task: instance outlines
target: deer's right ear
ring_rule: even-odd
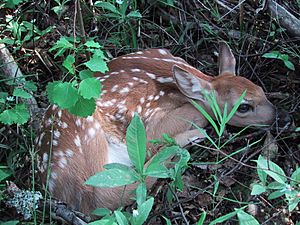
[[[204,100],[203,94],[203,90],[208,92],[212,90],[212,87],[210,82],[199,78],[195,76],[189,72],[177,66],[173,66],[173,76],[176,83],[179,89],[183,94],[189,98],[190,98],[202,101]]]

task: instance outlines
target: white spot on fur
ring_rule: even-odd
[[[51,178],[55,180],[59,177],[58,176],[57,173],[53,172],[51,172]]]
[[[57,105],[53,105],[52,108],[53,111],[57,109],[59,107]]]
[[[141,70],[139,69],[131,69],[131,72],[141,72]]]
[[[127,87],[122,88],[119,92],[121,94],[128,93],[130,89]]]
[[[142,111],[142,106],[138,105],[137,108],[137,112],[140,114]]]
[[[53,179],[49,179],[48,188],[50,192],[53,192],[55,188],[55,180]]]
[[[155,98],[153,97],[155,96],[152,95],[148,96],[147,100],[148,99],[150,101],[151,101]]]
[[[43,155],[43,163],[47,163],[48,161],[48,155],[49,154],[45,153]]]
[[[164,91],[160,91],[159,94],[160,96],[164,96],[165,92]]]
[[[156,75],[148,72],[146,72],[146,75],[151,79],[156,79]]]
[[[134,84],[133,82],[128,82],[128,84],[131,88]]]
[[[79,135],[76,135],[75,140],[74,138],[74,143],[77,147],[81,147],[81,141]]]
[[[59,118],[61,118],[62,114],[62,110],[59,110],[58,113]]]
[[[171,77],[160,77],[156,79],[158,80],[157,81],[161,83],[168,83],[173,82],[173,78]]]
[[[54,139],[52,141],[52,145],[54,146],[58,146],[58,141]]]
[[[115,92],[117,90],[118,86],[119,85],[115,85],[111,88],[111,92]]]
[[[93,116],[89,116],[85,119],[89,122],[93,122],[94,121],[94,117]]]
[[[143,54],[143,52],[141,51],[137,51],[139,52],[135,52],[135,54]]]
[[[138,81],[139,79],[140,78],[134,77],[132,77],[133,80]]]
[[[65,168],[66,164],[67,166],[67,159],[65,157],[61,157],[59,160],[58,164],[60,168],[63,168],[61,169]]]
[[[151,104],[149,101],[146,105],[146,108],[149,108]]]
[[[120,73],[118,72],[112,72],[109,74],[114,75],[116,75]]]
[[[163,55],[167,55],[168,53],[166,50],[162,49],[158,49],[159,53]]]
[[[77,118],[75,122],[76,126],[79,127],[81,126],[81,122],[80,118]],[[97,103],[98,103],[98,102],[97,101]]]
[[[143,104],[145,102],[145,98],[143,97],[141,98],[140,99],[140,103]]]
[[[94,128],[97,130],[99,130],[101,127],[100,123],[97,121],[94,123]]]
[[[67,149],[65,153],[66,156],[70,158],[74,155],[74,153],[71,149]]]
[[[96,132],[94,128],[89,128],[88,131],[88,135],[91,137],[89,138],[94,138],[96,134]]]
[[[61,134],[59,131],[60,130],[55,130],[54,133],[54,137],[55,139],[59,139],[59,138]]]

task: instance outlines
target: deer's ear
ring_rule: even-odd
[[[202,101],[204,100],[203,92],[208,92],[212,90],[212,87],[210,82],[199,78],[195,76],[189,72],[175,65],[173,68],[173,73],[174,79],[179,89],[183,94],[189,98],[190,98]]]
[[[230,48],[227,43],[223,42],[220,42],[219,45],[219,75],[221,76],[227,74],[235,75],[236,73],[235,74],[236,61],[234,56]]]

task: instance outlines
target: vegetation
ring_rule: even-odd
[[[298,128],[287,133],[281,130],[273,132],[256,131],[246,128],[242,130],[225,126],[243,99],[243,94],[231,112],[221,112],[214,96],[206,96],[215,114],[216,122],[195,102],[195,106],[207,119],[211,125],[205,129],[198,128],[207,140],[189,147],[189,151],[180,147],[165,133],[161,140],[152,140],[152,143],[163,145],[164,149],[147,164],[145,160],[147,156],[145,130],[139,115],[135,115],[127,131],[126,139],[130,158],[134,166],[128,167],[118,164],[108,164],[105,171],[91,177],[85,184],[97,187],[112,187],[139,182],[135,195],[135,204],[112,212],[107,209],[96,209],[93,214],[103,217],[91,224],[242,224],[300,224],[298,204],[300,200],[299,140],[299,70],[300,52],[299,37],[293,37],[288,27],[284,26],[258,1],[229,1],[121,0],[91,1],[55,0],[51,1],[3,0],[0,4],[0,43],[6,45],[22,72],[21,76],[6,77],[4,71],[0,73],[0,218],[0,224],[24,224],[24,218],[11,210],[5,202],[7,198],[6,181],[12,181],[25,190],[23,195],[30,196],[32,216],[27,222],[37,224],[49,218],[36,207],[35,191],[41,189],[35,182],[34,174],[35,168],[34,130],[32,125],[35,118],[26,101],[36,99],[39,107],[44,107],[51,103],[76,115],[86,117],[94,112],[96,107],[95,100],[101,95],[101,82],[92,77],[94,72],[104,72],[108,70],[106,62],[113,57],[147,48],[164,47],[207,74],[217,74],[217,59],[216,52],[219,40],[225,40],[232,47],[239,66],[237,72],[263,87],[274,104],[293,114],[295,124]],[[300,11],[300,1],[277,1],[296,17]],[[148,191],[145,182],[148,177],[160,178],[156,189]],[[0,62],[0,69],[7,65]],[[176,161],[169,163],[174,156]]]

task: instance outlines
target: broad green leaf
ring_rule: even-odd
[[[24,2],[24,0],[8,0],[3,2],[5,2],[5,7],[13,9],[13,8],[22,2]]]
[[[6,170],[0,169],[0,182],[4,180],[10,176],[12,174]]]
[[[116,210],[118,211],[114,211],[115,216],[118,223],[118,225],[128,225],[128,221],[124,214],[120,211]]]
[[[84,63],[90,70],[94,72],[98,72],[105,73],[107,71],[108,71],[107,63],[103,60],[103,58],[99,56],[94,54],[93,56],[88,62]]]
[[[269,194],[268,199],[270,200],[275,199],[284,195],[286,193],[284,191],[280,190],[279,191],[275,191]]]
[[[96,1],[94,5],[94,6],[99,7],[100,7],[113,13],[118,15],[122,15],[121,14],[114,5],[108,2],[98,1]]]
[[[239,222],[240,225],[259,225],[259,222],[251,215],[247,213],[242,210],[238,210],[237,213],[237,215]]]
[[[300,183],[300,167],[296,169],[291,176],[291,184],[292,186],[299,185]]]
[[[88,223],[88,225],[118,225],[115,221],[115,220],[114,216],[108,216],[103,218],[99,220],[98,220]]]
[[[266,192],[266,187],[260,184],[254,184],[252,188],[251,195],[259,195],[265,192]]]
[[[101,94],[101,89],[102,87],[100,81],[94,78],[89,78],[82,80],[79,85],[79,92],[82,97],[86,99],[97,98],[99,98],[100,92]]]
[[[68,107],[68,111],[75,115],[82,117],[86,117],[92,115],[95,111],[96,107],[96,103],[95,99],[86,99],[80,96],[75,104],[69,108]]]
[[[127,17],[132,18],[142,18],[142,16],[140,12],[136,10],[135,11],[131,11],[131,12],[127,14]]]
[[[145,183],[143,182],[141,182],[138,186],[136,190],[136,201],[138,206],[139,206],[145,202],[146,201],[147,193],[147,188]]]
[[[24,90],[19,88],[15,88],[13,92],[13,96],[18,97],[24,98],[25,99],[29,99],[33,97],[29,94],[29,93]]]
[[[14,123],[21,125],[27,122],[30,116],[27,108],[25,105],[25,104],[20,103],[22,104],[17,104],[14,108],[6,110],[5,110],[1,113],[0,114],[0,122],[10,125]]]
[[[154,202],[154,198],[152,197],[150,198],[142,204],[143,205],[138,206],[137,214],[133,215],[133,220],[135,225],[141,225],[145,222],[148,217],[150,212],[151,212]]]
[[[262,170],[275,180],[280,183],[284,185],[287,179],[285,174],[283,170],[276,164],[269,160],[264,159],[261,155],[257,161],[257,167]]]
[[[26,89],[28,91],[33,91],[33,92],[37,90],[37,86],[36,86],[35,82],[31,81],[25,81],[24,85],[24,89]]]
[[[267,185],[267,189],[277,190],[281,190],[286,189],[287,185],[286,184],[282,184],[276,181],[275,181],[273,182],[272,182]]]
[[[110,214],[111,212],[109,209],[105,208],[98,208],[93,211],[92,212],[93,215],[100,216],[105,216]]]
[[[52,82],[47,85],[47,91],[49,100],[52,104],[56,104],[60,106],[62,109],[69,108],[75,105],[75,104],[78,100],[79,96],[77,89],[70,83],[69,82],[65,82],[55,81],[56,82]]]
[[[295,70],[295,66],[294,65],[291,61],[287,60],[285,60],[284,63],[287,68],[294,71]]]
[[[74,75],[75,73],[75,67],[74,62],[75,64],[75,59],[73,55],[68,55],[64,61],[63,60],[63,65],[68,71],[70,73]]]
[[[109,170],[105,170],[94,175],[89,178],[85,183],[86,185],[90,185],[90,186],[107,188],[114,187],[122,186],[134,183],[134,182],[138,181],[138,177],[133,173],[130,173],[130,172],[117,169],[111,169]]]
[[[233,217],[239,212],[235,211],[230,213],[229,213],[218,218],[209,223],[209,225],[213,225],[216,224],[221,223],[228,220]]]
[[[84,70],[82,70],[79,72],[79,76],[81,80],[82,80],[93,77],[93,75],[94,73],[88,69]]]
[[[146,157],[146,133],[144,125],[137,113],[136,112],[130,124],[127,129],[126,136],[126,140],[128,151],[129,158],[130,158],[133,164],[139,173],[142,174]]]

